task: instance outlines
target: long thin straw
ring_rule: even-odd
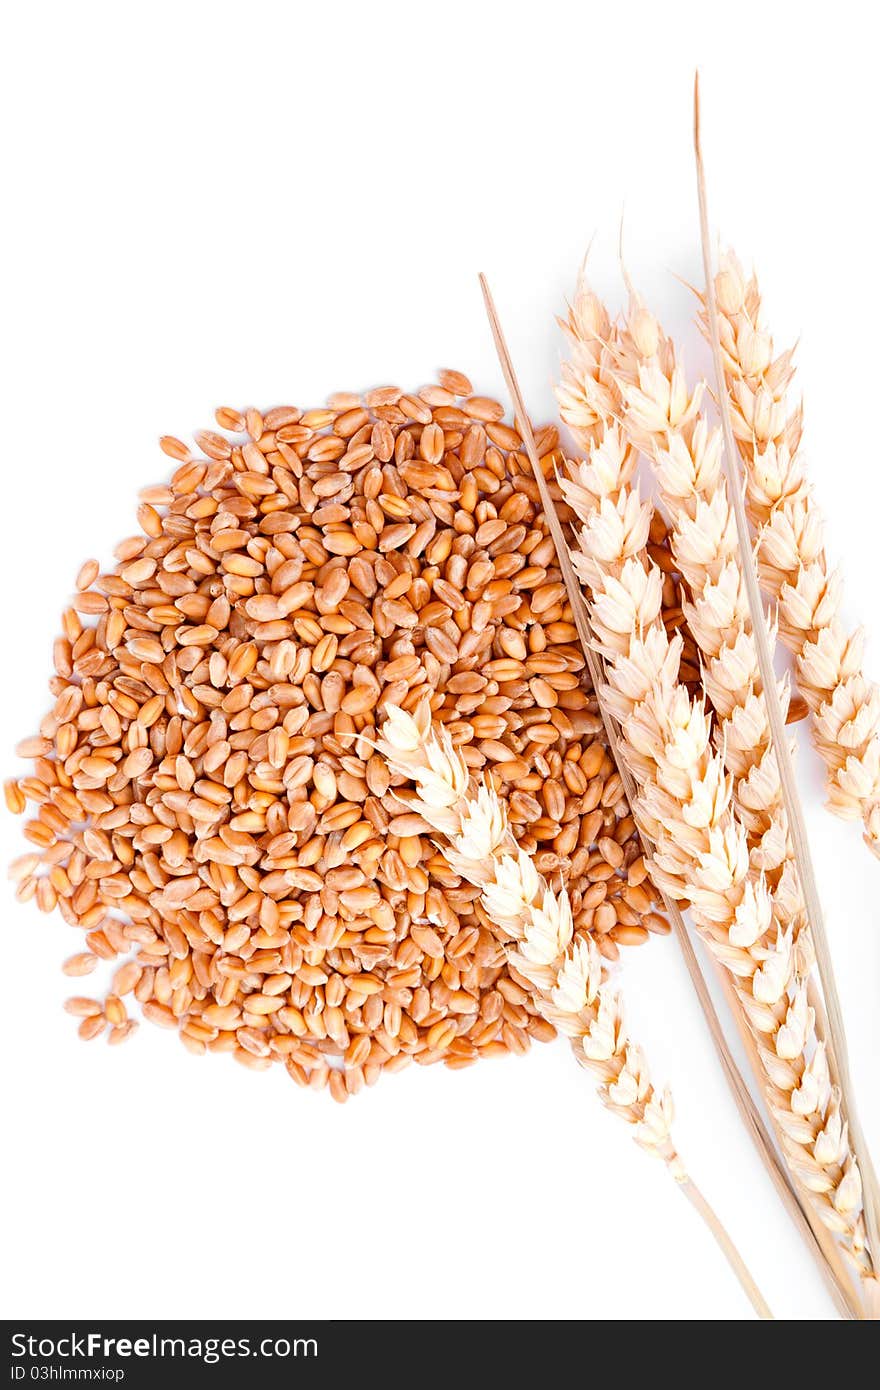
[[[765,1320],[774,1320],[773,1315],[731,1238],[716,1213],[699,1188],[692,1179],[688,1178],[678,1185],[682,1193],[698,1213],[712,1234],[760,1319]]]

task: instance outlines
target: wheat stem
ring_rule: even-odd
[[[699,1214],[711,1232],[753,1306],[761,1319],[765,1320],[774,1318],[770,1310],[731,1239],[713,1209],[693,1180],[689,1178],[680,1185],[683,1194]]]
[[[703,702],[694,703],[678,678],[681,638],[670,639],[661,620],[662,575],[645,553],[651,512],[634,483],[635,455],[615,423],[623,403],[614,376],[615,353],[622,349],[619,335],[600,353],[594,343],[600,332],[609,340],[607,316],[584,286],[579,289],[570,324],[576,355],[559,398],[563,414],[588,445],[589,458],[561,481],[564,495],[586,527],[572,556],[578,575],[588,587],[591,622],[610,667],[605,696],[623,727],[624,754],[639,784],[639,810],[655,848],[651,869],[654,881],[691,906],[694,920],[714,955],[731,975],[739,1002],[756,1036],[763,1084],[794,1176],[823,1220],[841,1235],[864,1280],[872,1276],[871,1261],[865,1249],[860,1176],[849,1144],[847,1125],[829,1075],[827,1055],[798,970],[792,930],[773,916],[779,912],[761,872],[750,866],[747,830],[729,805],[731,787],[720,756],[711,753],[712,723]],[[656,397],[660,419],[679,420],[691,407],[683,375],[677,371]],[[652,340],[654,321],[636,326]]]

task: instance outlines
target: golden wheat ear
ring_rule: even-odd
[[[537,870],[530,856],[518,847],[509,827],[505,805],[488,783],[474,788],[464,761],[443,731],[439,733],[394,708],[382,726],[379,748],[393,770],[415,782],[418,813],[440,833],[438,845],[454,872],[480,888],[483,908],[503,940],[512,970],[530,987],[543,1016],[568,1038],[577,1061],[594,1076],[603,1105],[629,1125],[639,1147],[662,1159],[678,1187],[711,1231],[760,1319],[772,1319],[772,1313],[719,1218],[687,1172],[672,1137],[673,1106],[670,1091],[657,1092],[651,1084],[644,1054],[627,1033],[619,990],[614,987],[590,934],[576,932],[566,891],[555,892]]]

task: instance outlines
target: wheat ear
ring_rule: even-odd
[[[710,426],[701,408],[705,383],[690,391],[674,344],[635,292],[631,291],[625,329],[617,337],[615,374],[624,406],[623,423],[628,440],[651,459],[661,499],[671,521],[670,548],[692,598],[683,598],[683,612],[703,657],[703,682],[715,712],[715,742],[733,779],[733,807],[747,831],[751,866],[763,874],[772,890],[774,922],[781,927],[792,926],[796,983],[807,982],[809,1001],[821,1018],[819,1030],[830,1044],[832,1037],[820,995],[810,975],[815,959],[774,747],[735,520],[722,463],[722,429]],[[776,681],[775,697],[784,717],[788,696],[787,680]],[[835,1082],[835,1050],[829,1046],[830,1070]]]
[[[821,983],[821,997],[816,1009],[827,1014],[828,1058],[848,1115],[853,1150],[859,1154],[862,1171],[864,1220],[875,1262],[880,1251],[880,1192],[858,1114],[851,1079],[844,1022],[824,922],[823,911],[785,729],[784,713],[776,696],[772,646],[763,611],[756,563],[753,552],[745,503],[736,466],[737,452],[730,405],[725,385],[722,347],[716,298],[705,170],[701,139],[700,72],[695,73],[693,135],[701,246],[705,278],[705,303],[709,345],[711,349],[724,446],[723,461],[733,507],[746,586],[782,790]],[[866,1288],[870,1305],[875,1309],[880,1301],[880,1287],[875,1277]]]
[[[589,457],[563,485],[564,494],[585,524],[580,551],[571,557],[588,589],[593,628],[609,663],[609,700],[623,730],[623,752],[641,788],[639,809],[655,847],[654,880],[674,898],[686,902],[711,949],[732,976],[743,1009],[758,1040],[768,1097],[796,1177],[812,1194],[824,1223],[838,1232],[860,1271],[870,1273],[861,1208],[861,1183],[840,1110],[840,1097],[830,1081],[824,1044],[815,1045],[815,1016],[808,999],[806,983],[797,976],[792,930],[774,918],[772,900],[764,875],[750,869],[747,832],[730,807],[730,785],[720,757],[711,748],[711,722],[702,704],[693,702],[677,680],[680,640],[667,635],[660,618],[662,576],[644,554],[651,514],[633,485],[634,453],[617,425],[606,420],[601,440],[592,444]]]
[[[671,1138],[672,1101],[668,1090],[658,1096],[650,1084],[641,1051],[626,1037],[619,998],[610,984],[602,959],[590,937],[575,932],[567,893],[555,893],[512,837],[503,803],[489,784],[472,789],[469,771],[446,730],[432,728],[430,705],[422,701],[412,714],[388,705],[377,747],[395,773],[414,782],[417,792],[411,808],[447,839],[441,850],[454,873],[481,888],[483,907],[504,938],[510,963],[532,986],[543,1015],[570,1038],[578,1057],[598,1076],[603,1102],[635,1127],[635,1140],[663,1159],[679,1182],[686,1175]]]
[[[813,1193],[824,1222],[840,1234],[860,1271],[870,1272],[861,1211],[861,1185],[836,1089],[831,1085],[824,1042],[816,1039],[815,1015],[796,969],[791,929],[774,920],[772,898],[764,876],[750,868],[747,833],[730,806],[731,787],[720,756],[712,747],[711,720],[702,703],[693,701],[677,679],[680,639],[668,637],[660,617],[660,571],[643,557],[649,518],[636,490],[614,476],[615,463],[625,461],[628,449],[614,425],[572,478],[563,480],[564,494],[585,525],[575,566],[592,592],[589,602],[594,630],[608,661],[609,701],[622,729],[624,754],[640,787],[640,809],[656,847],[652,867],[655,881],[675,899],[686,902],[708,946],[732,976],[738,997],[758,1042],[769,1103],[780,1126],[788,1156],[800,1181]]]
[[[794,655],[799,688],[810,709],[813,740],[826,766],[829,809],[842,818],[863,821],[865,842],[880,858],[880,688],[862,674],[863,631],[847,631],[841,620],[842,585],[839,574],[830,567],[823,544],[823,518],[805,476],[801,452],[802,405],[791,400],[794,375],[793,348],[776,355],[772,336],[762,325],[760,292],[755,275],[747,279],[735,255],[723,255],[715,282],[724,371],[734,433],[746,476],[746,497],[750,519],[756,528],[760,578],[765,589],[778,603],[780,635]]]
[[[511,966],[530,983],[542,1015],[568,1037],[577,1061],[595,1076],[602,1104],[631,1126],[636,1143],[665,1162],[675,1181],[712,1231],[760,1318],[773,1316],[714,1212],[688,1174],[672,1138],[673,1100],[667,1088],[660,1095],[652,1086],[642,1050],[627,1035],[620,996],[590,936],[575,932],[569,900],[563,888],[557,894],[537,871],[530,856],[519,848],[509,827],[504,805],[488,782],[474,788],[468,769],[446,730],[432,726],[430,706],[425,700],[411,713],[389,704],[376,746],[394,772],[416,784],[415,811],[445,838],[440,850],[455,873],[480,888],[483,908],[502,936]]]
[[[782,1202],[803,1235],[836,1304],[845,1317],[861,1317],[861,1305],[854,1301],[850,1278],[833,1235],[812,1210],[806,1193],[796,1189],[790,1173],[783,1165],[727,1045],[677,904],[661,889],[661,897],[673,927],[717,1053],[736,1104]],[[621,752],[620,730],[602,693],[607,689],[602,660],[595,644],[586,607],[554,501],[545,480],[519,384],[488,284],[481,274],[481,286],[496,349],[557,552],[576,628],[582,645],[613,754],[646,850],[650,850],[650,835],[639,814],[639,803],[632,775]],[[613,344],[618,335],[601,305],[585,283],[582,267],[576,298],[566,321],[560,321],[568,336],[588,350],[578,357],[579,368],[568,375],[574,428],[584,444],[597,440],[605,426],[604,410],[614,409],[616,387],[607,370],[609,338]],[[756,1074],[760,1074],[755,1041],[739,1009],[734,1012]],[[611,390],[598,393],[590,372],[602,373]],[[720,980],[729,997],[734,986],[719,964]]]

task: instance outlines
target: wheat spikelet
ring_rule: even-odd
[[[568,1037],[578,1060],[597,1078],[602,1103],[632,1126],[636,1143],[663,1159],[678,1182],[689,1180],[670,1134],[674,1107],[668,1089],[659,1095],[651,1085],[642,1051],[626,1034],[620,997],[591,938],[575,932],[567,893],[554,891],[538,873],[530,856],[519,848],[510,830],[504,805],[490,785],[472,786],[468,769],[444,728],[432,729],[430,706],[422,701],[412,714],[388,705],[377,748],[395,772],[415,783],[417,795],[412,808],[449,841],[442,850],[453,871],[481,889],[483,907],[505,939],[510,964],[531,984],[543,1015]]]
[[[613,370],[617,331],[610,319],[605,307],[591,289],[582,268],[567,318],[558,320],[570,345],[570,358],[562,362],[562,379],[556,391],[561,415],[575,438],[585,451],[602,437],[606,420],[615,414],[619,406],[619,393]]]
[[[794,655],[799,687],[810,709],[814,742],[827,768],[828,808],[843,819],[863,819],[865,843],[880,858],[880,689],[862,674],[863,632],[847,632],[840,619],[842,588],[839,575],[830,568],[823,545],[823,519],[805,478],[801,455],[802,407],[788,401],[794,374],[792,349],[774,357],[773,338],[762,327],[760,292],[754,275],[748,281],[734,255],[725,255],[715,280],[724,367],[734,431],[746,474],[748,512],[757,532],[760,579],[765,589],[778,602],[780,634]]]
[[[693,918],[714,954],[732,976],[739,1001],[758,1044],[768,1101],[776,1118],[793,1171],[812,1196],[822,1220],[838,1234],[860,1272],[870,1273],[862,1211],[861,1183],[836,1089],[830,1082],[824,1042],[817,1037],[816,1020],[797,963],[792,926],[781,920],[764,873],[750,864],[748,831],[732,807],[732,784],[719,753],[713,750],[711,720],[702,701],[693,701],[678,680],[681,640],[667,635],[660,616],[662,574],[644,555],[651,515],[634,482],[634,451],[618,425],[607,418],[601,438],[562,484],[564,494],[585,526],[572,559],[587,589],[593,628],[608,663],[609,681],[606,697],[622,728],[624,754],[640,786],[640,813],[656,848],[651,871],[659,887],[691,907]],[[690,398],[682,379],[669,379],[665,415],[679,423],[686,421]]]

